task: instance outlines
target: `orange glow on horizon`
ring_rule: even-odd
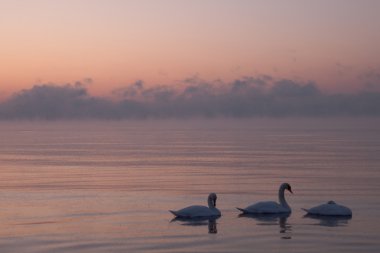
[[[345,1],[344,9],[338,2],[320,1],[306,4],[302,1],[282,3],[247,1],[204,1],[180,2],[167,0],[158,2],[146,1],[112,1],[86,0],[55,2],[38,0],[31,2],[5,1],[0,11],[2,37],[0,51],[0,96],[32,87],[35,83],[71,83],[89,77],[95,81],[89,88],[90,92],[97,95],[108,96],[112,90],[138,80],[144,80],[147,85],[174,84],[186,78],[196,75],[205,80],[231,80],[243,77],[264,74],[284,78],[316,82],[323,90],[338,91],[347,91],[361,88],[369,81],[357,79],[368,71],[380,72],[380,36],[377,25],[380,19],[375,10],[380,8],[380,1]]]

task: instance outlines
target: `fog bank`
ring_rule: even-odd
[[[202,118],[217,117],[242,118],[261,117],[324,117],[347,116],[380,116],[380,93],[365,91],[348,94],[339,93],[329,94],[322,92],[314,82],[303,83],[288,79],[276,80],[269,76],[259,76],[257,77],[246,77],[230,82],[225,82],[221,80],[209,82],[196,78],[188,78],[176,86],[164,85],[159,85],[147,88],[143,81],[139,81],[113,91],[116,100],[93,96],[89,94],[86,84],[80,83],[60,85],[54,84],[38,84],[29,89],[23,90],[16,93],[8,99],[0,104],[0,119],[120,119],[143,118],[187,118],[198,117]]]

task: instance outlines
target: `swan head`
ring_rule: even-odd
[[[280,188],[286,190],[287,190],[291,193],[293,194],[290,184],[286,183],[283,183]]]
[[[217,207],[216,206],[217,195],[214,193],[210,193],[208,197],[208,202],[210,206],[210,203],[213,207]]]

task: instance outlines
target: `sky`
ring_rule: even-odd
[[[78,83],[90,96],[114,99],[124,91],[140,82],[145,89],[158,90],[160,86],[180,94],[177,86],[183,86],[182,92],[188,88],[190,79],[199,83],[207,83],[216,89],[214,93],[220,93],[221,87],[232,86],[237,81],[269,78],[266,83],[271,86],[265,91],[270,93],[273,85],[285,80],[301,86],[311,83],[320,91],[329,94],[341,94],[380,91],[380,14],[380,0],[320,0],[316,1],[288,0],[131,0],[0,0],[0,101],[6,101],[26,90],[33,93],[33,88],[47,86],[74,87]]]

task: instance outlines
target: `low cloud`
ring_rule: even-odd
[[[106,118],[113,105],[110,101],[89,96],[85,85],[77,81],[75,84],[68,84],[59,86],[52,84],[46,84],[36,85],[31,89],[19,91],[6,101],[0,104],[0,119],[62,119],[89,118]]]
[[[378,69],[370,69],[365,72],[359,75],[358,78],[361,82],[363,82],[367,90],[380,92],[380,70]]]
[[[180,118],[203,117],[232,117],[236,118],[259,117],[295,117],[370,116],[380,116],[380,92],[372,92],[364,91],[351,94],[328,94],[321,91],[315,83],[311,82],[304,83],[288,79],[277,80],[269,76],[243,77],[231,82],[220,80],[209,82],[195,76],[184,80],[175,86],[166,85],[148,86],[141,80],[113,91],[113,95],[118,97],[117,102],[104,98],[91,96],[88,92],[87,85],[93,81],[89,78],[82,82],[62,85],[50,84],[40,84],[16,93],[4,102],[0,103],[0,119],[119,119],[142,118]]]

